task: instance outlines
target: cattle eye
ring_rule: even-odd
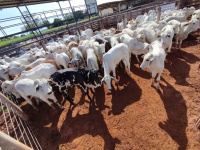
[[[146,61],[149,61],[149,59],[146,59]]]
[[[193,24],[195,24],[194,22]]]

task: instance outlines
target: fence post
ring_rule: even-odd
[[[156,20],[157,24],[160,20],[161,12],[161,7],[159,5],[157,8],[157,22]]]
[[[25,145],[19,141],[18,141],[6,134],[0,131],[0,149],[5,150],[11,149],[15,150],[13,149],[18,150],[32,150],[32,148],[31,148],[26,145]]]
[[[11,101],[5,96],[1,93],[0,94],[0,98],[1,102],[5,105],[7,104],[7,106],[11,111],[11,106],[13,110],[16,115],[17,115],[24,120],[27,121],[29,120],[29,116],[20,109],[22,108],[20,108]]]

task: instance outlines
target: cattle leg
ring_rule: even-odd
[[[159,90],[160,90],[160,85],[159,84],[161,73],[157,73],[156,78],[155,76],[155,81],[157,84],[156,89]]]
[[[28,103],[33,106],[33,107],[37,112],[38,108],[36,107],[35,107],[31,100],[28,96],[21,94],[22,97],[26,100],[27,100]]]
[[[91,87],[90,90],[94,96],[95,93],[92,89]]]
[[[66,99],[70,102],[71,105],[76,105],[73,103],[73,99],[68,95],[66,87],[62,87],[61,90],[61,92],[65,98]]]
[[[153,70],[152,73],[152,81],[151,85],[153,88],[154,85],[155,79],[157,76],[157,75]]]
[[[62,109],[64,107],[60,104],[59,103],[54,95],[55,94],[51,95],[52,96],[48,99],[50,99],[54,101],[54,103],[56,103],[58,107]]]
[[[171,42],[168,48],[168,51],[166,52],[171,52],[172,43]]]
[[[138,62],[140,65],[140,59],[139,61],[138,55],[135,55]]]
[[[89,95],[89,89],[87,87],[87,92],[86,93],[90,101],[90,103],[94,103],[94,101]]]
[[[175,46],[176,50],[178,46],[178,38],[176,38],[176,48]]]
[[[121,60],[123,61],[125,68],[125,70],[130,77],[130,64],[128,60],[128,63],[125,59]]]
[[[53,108],[54,111],[55,109],[55,107],[54,107],[52,102],[51,102],[44,97],[40,98],[45,102],[51,107]]]
[[[179,43],[179,49],[181,49],[182,39]]]

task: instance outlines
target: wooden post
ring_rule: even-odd
[[[7,106],[9,110],[10,109],[11,111],[11,106],[13,110],[16,115],[17,115],[24,120],[27,121],[29,120],[29,116],[20,109],[22,108],[20,108],[11,101],[5,96],[1,93],[0,94],[0,98],[3,104]]]
[[[29,147],[26,145],[25,145],[19,141],[18,141],[4,133],[0,131],[0,150],[2,149],[3,150],[33,150],[33,149]]]
[[[176,1],[177,6],[176,7],[177,10],[181,9],[180,8],[180,0]]]
[[[125,19],[125,15],[121,16],[123,17],[123,23],[125,29],[126,26]]]
[[[157,22],[156,20],[157,24],[160,20],[161,14],[161,7],[159,5],[157,8]]]

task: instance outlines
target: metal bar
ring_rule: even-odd
[[[16,114],[24,120],[27,120],[25,121],[29,120],[29,116],[25,113],[16,105],[12,102],[5,96],[1,93],[0,94],[0,100],[3,104],[7,104],[9,109],[11,108],[9,107],[13,107],[14,110]]]
[[[34,150],[29,147],[16,140],[4,133],[0,131],[0,143],[2,150],[10,150],[8,149],[12,150],[10,149],[15,150],[13,149],[18,150]]]
[[[33,30],[30,29],[32,29],[29,24],[24,15],[20,9],[21,8],[17,7],[21,14],[26,23],[31,31]],[[33,35],[37,38],[34,32],[33,33]]]
[[[3,109],[3,105],[0,97],[0,101],[2,109],[5,122],[6,126],[6,129],[9,136],[10,134],[8,128],[7,122],[4,110]]]
[[[66,17],[65,17],[60,4],[58,0],[57,1],[57,2],[59,6],[60,10],[64,20],[66,21]]]
[[[27,122],[25,122],[25,123],[30,130],[32,134],[35,139],[37,144],[38,144],[38,147],[42,150],[42,148],[37,139],[35,135]]]
[[[84,0],[87,11],[88,17],[90,22],[90,15],[88,9],[88,5],[86,4],[86,0]]]
[[[12,112],[17,123],[17,127],[18,126],[22,136],[24,142],[27,146],[25,139],[23,135],[23,133],[21,129],[20,124],[17,119],[15,114],[12,108],[11,106],[11,108]]]
[[[26,130],[24,126],[20,117],[19,116],[19,120],[22,125],[22,127],[28,140],[31,147],[32,148],[33,148],[32,144],[30,140]]]
[[[15,128],[12,118],[10,114],[10,110],[9,109],[6,110],[8,110],[8,113],[13,127],[15,135],[17,140],[19,141]],[[7,103],[6,102],[6,107],[8,108]]]
[[[0,29],[2,33],[6,36],[7,34],[6,33],[0,25]]]
[[[39,29],[38,25],[37,24],[31,14],[28,8],[24,2],[23,3],[28,12],[30,16],[37,28],[37,29],[42,37],[43,37],[43,35]]]
[[[25,121],[26,130],[27,129],[29,133],[30,136],[31,134],[31,137],[35,145],[37,146],[35,140],[32,135],[29,128],[26,123]]]
[[[77,26],[77,22],[75,18],[74,11],[71,4],[70,0],[68,1],[73,15],[74,19],[76,23]]]

